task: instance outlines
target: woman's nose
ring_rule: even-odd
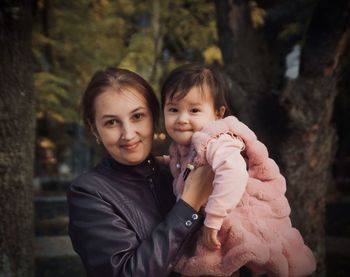
[[[131,125],[133,124],[125,124],[123,125],[122,134],[121,138],[125,140],[132,140],[134,138],[135,134],[135,130],[133,126]]]

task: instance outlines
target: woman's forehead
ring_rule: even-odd
[[[111,88],[106,90],[97,97],[95,103],[96,114],[100,114],[111,113],[111,112],[119,114],[120,113],[128,113],[138,108],[149,108],[146,100],[143,94],[134,89],[130,89],[116,90]]]

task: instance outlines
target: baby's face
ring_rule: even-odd
[[[173,140],[181,145],[190,145],[193,133],[202,129],[205,124],[206,124],[219,118],[218,117],[214,107],[214,102],[207,86],[203,86],[203,92],[200,87],[193,87],[184,98],[178,99],[175,94],[172,100],[168,98],[166,99],[164,107],[165,126],[169,135]]]

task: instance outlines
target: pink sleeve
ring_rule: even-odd
[[[227,134],[223,134],[216,138],[211,139],[207,146],[206,155],[206,159],[211,166],[215,174],[213,185],[213,191],[209,198],[205,209],[206,213],[206,218],[203,224],[208,227],[219,230],[220,229],[224,218],[230,210],[238,204],[246,188],[248,178],[248,174],[245,161],[241,153],[244,148],[244,144],[240,139]]]

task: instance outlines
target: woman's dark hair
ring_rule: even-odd
[[[186,96],[189,91],[194,87],[200,87],[203,92],[203,85],[207,85],[214,100],[214,108],[217,110],[224,105],[225,111],[224,117],[225,117],[231,114],[229,107],[226,100],[228,95],[228,84],[223,75],[223,74],[213,67],[196,63],[186,64],[178,67],[172,71],[170,73],[164,82],[161,91],[161,104],[163,109],[167,96],[172,100],[174,97],[181,99]]]
[[[95,123],[95,101],[96,97],[111,87],[117,91],[123,91],[131,88],[135,90],[145,97],[146,100],[152,115],[154,127],[157,126],[159,118],[159,104],[155,94],[151,86],[142,77],[135,73],[126,69],[115,68],[113,67],[108,67],[107,69],[98,71],[94,74],[85,91],[82,97],[81,104],[82,117],[87,128],[90,128]]]

